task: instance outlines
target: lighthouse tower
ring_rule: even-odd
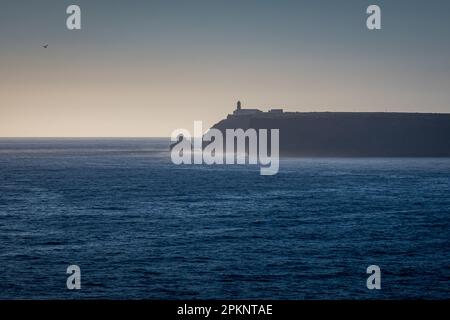
[[[236,110],[234,110],[233,115],[239,116],[244,115],[251,115],[261,113],[263,112],[258,109],[242,109],[242,106],[240,101],[237,101]]]

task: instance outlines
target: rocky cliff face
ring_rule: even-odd
[[[260,129],[280,129],[280,154],[284,156],[329,157],[450,157],[450,114],[393,113],[316,112],[318,113],[289,113],[275,114],[263,113],[255,115],[232,115],[212,126],[225,133],[225,129],[232,129],[241,128],[245,130],[249,128]]]

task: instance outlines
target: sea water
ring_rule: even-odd
[[[126,299],[450,299],[450,159],[377,159],[373,158],[309,159],[281,159],[279,174],[272,176],[260,176],[258,166],[240,165],[175,165],[170,162],[169,139],[0,139],[0,299],[65,299],[88,298]],[[74,264],[81,268],[81,290],[68,290],[66,268]],[[381,270],[381,290],[367,290],[368,265],[378,265]]]

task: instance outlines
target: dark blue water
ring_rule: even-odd
[[[258,166],[176,166],[171,164],[166,140],[93,140],[33,140],[1,139],[0,144],[0,299],[27,298],[104,298],[161,299],[206,298],[287,299],[450,298],[450,159],[291,159],[282,161],[279,174],[272,176],[260,176]],[[66,290],[66,267],[72,264],[80,265],[82,290]],[[380,265],[382,290],[367,290],[366,285],[366,267],[372,264]]]

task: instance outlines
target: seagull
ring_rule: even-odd
[[[45,48],[48,48],[48,44],[44,45],[41,47]]]

